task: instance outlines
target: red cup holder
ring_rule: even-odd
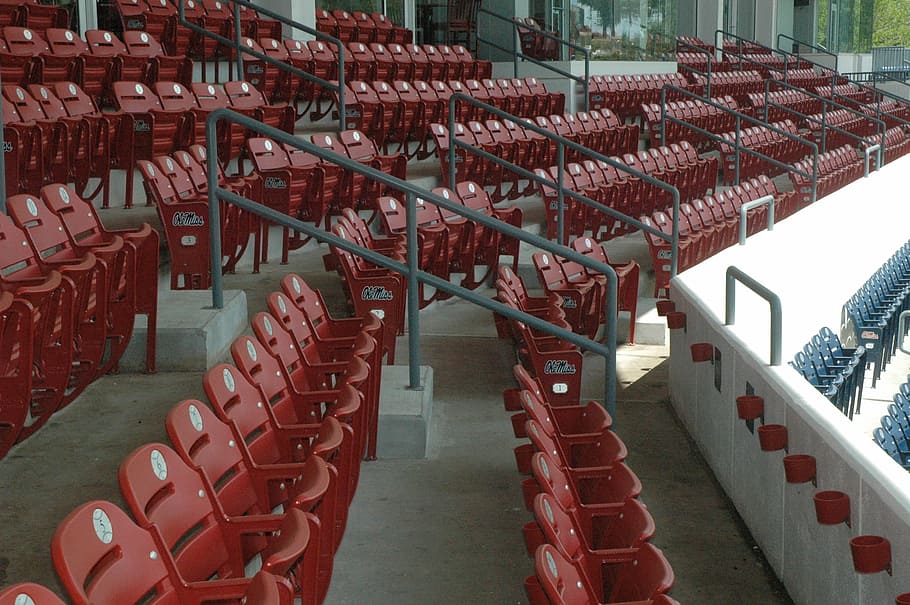
[[[736,398],[737,411],[740,419],[747,420],[753,420],[762,416],[764,409],[763,397],[752,395],[743,395]]]
[[[690,346],[691,355],[693,362],[697,362],[712,361],[714,349],[713,345],[709,343],[695,343]]]
[[[526,443],[516,447],[513,450],[519,474],[528,475],[532,473],[531,461],[534,451],[534,447],[531,443]]]
[[[910,605],[910,593],[904,593],[897,596],[895,600],[895,605]]]
[[[757,430],[761,449],[764,451],[777,451],[788,448],[788,434],[787,429],[784,425],[776,424],[768,424],[759,426]]]
[[[662,317],[666,316],[670,313],[675,311],[675,303],[670,300],[658,300],[656,303],[656,307],[658,315]]]
[[[848,495],[843,492],[831,490],[817,492],[814,496],[814,501],[818,523],[825,525],[836,525],[842,523],[846,523],[850,527],[850,500]]]
[[[666,313],[667,324],[668,328],[672,330],[686,328],[686,314],[682,312],[674,311]]]
[[[864,535],[851,538],[850,544],[855,570],[859,573],[875,573],[886,571],[891,575],[891,552],[890,543],[885,537],[870,535]]]
[[[512,415],[510,419],[513,427],[513,433],[516,438],[527,438],[525,424],[529,418],[525,412],[520,412]]]
[[[814,456],[803,454],[792,454],[784,457],[783,461],[786,479],[788,483],[805,483],[811,481],[815,484],[816,472],[816,461]]]

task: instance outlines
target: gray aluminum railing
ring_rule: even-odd
[[[412,184],[303,140],[228,109],[216,109],[206,119],[209,221],[211,238],[212,302],[214,308],[223,308],[223,277],[219,269],[221,257],[220,202],[232,204],[277,224],[305,234],[319,241],[355,254],[376,265],[408,277],[407,314],[409,341],[409,377],[411,387],[418,388],[420,384],[418,281],[439,290],[451,294],[604,357],[605,368],[604,407],[615,418],[616,392],[616,350],[617,277],[613,268],[575,251],[473,210]],[[354,244],[316,226],[293,218],[221,187],[218,178],[216,125],[221,120],[237,124],[249,130],[316,156],[323,160],[405,193],[407,198],[407,264],[403,264],[369,249]],[[418,197],[477,223],[603,274],[607,277],[604,344],[559,327],[464,288],[418,268],[419,251],[417,246],[416,201]]]
[[[875,110],[877,118],[880,119],[887,114],[889,119],[899,122],[906,126],[910,126],[910,121],[905,120],[895,115],[881,111],[881,103],[884,97],[906,106],[910,104],[909,100],[884,90],[878,89],[876,85],[878,81],[873,81],[873,86],[871,87],[856,81],[850,80],[850,84],[854,85],[861,90],[867,91],[875,95]],[[832,98],[843,98],[855,103],[854,100],[834,92],[834,86],[832,83]]]
[[[735,324],[736,307],[735,302],[735,285],[738,281],[750,289],[769,303],[771,316],[770,327],[770,366],[777,366],[781,365],[782,337],[782,308],[779,296],[747,274],[735,266],[729,266],[726,272],[725,305],[725,325],[730,326]]]
[[[669,121],[681,125],[714,141],[729,145],[729,141],[712,132],[708,131],[682,119],[667,114],[667,108],[666,95],[668,90],[700,101],[735,117],[735,137],[733,146],[735,153],[735,183],[740,184],[740,154],[744,152],[769,163],[787,172],[794,173],[812,180],[812,203],[816,200],[818,174],[818,147],[815,143],[781,129],[765,122],[731,109],[724,105],[703,97],[684,89],[667,84],[663,87],[661,102],[661,131],[666,134],[665,121]],[[740,145],[741,125],[742,121],[766,128],[811,149],[813,160],[813,172],[809,173],[754,150]]]
[[[781,38],[796,43],[796,54],[797,60],[801,60],[801,48],[806,47],[816,51],[816,54],[823,54],[834,58],[834,66],[829,68],[836,72],[838,64],[838,55],[821,46],[799,40],[786,34],[779,33],[777,37],[777,49],[781,51]]]
[[[678,269],[679,222],[680,195],[678,189],[652,176],[637,170],[528,121],[462,93],[454,93],[449,100],[449,145],[448,152],[449,182],[454,184],[456,175],[456,147],[461,148],[527,178],[557,190],[557,240],[560,245],[564,243],[564,226],[565,196],[570,197],[594,209],[641,229],[670,243],[672,251],[670,277],[676,276]],[[566,149],[571,149],[603,162],[671,194],[673,198],[673,234],[669,236],[658,229],[649,226],[636,219],[565,187],[563,180]],[[492,114],[519,124],[525,128],[557,143],[557,182],[541,177],[531,171],[502,159],[495,155],[454,138],[456,104],[459,100],[480,108]]]
[[[868,120],[877,123],[880,140],[879,161],[882,162],[885,146],[885,135],[886,125],[882,120],[870,117],[869,115],[828,98],[809,92],[805,89],[778,80],[768,79],[765,83],[765,98],[764,121],[768,122],[768,108],[772,106],[798,116],[810,122],[822,125],[821,136],[821,148],[827,151],[826,142],[826,130],[832,130],[863,143],[869,143],[867,139],[857,134],[827,123],[828,105],[855,115],[864,120]],[[800,92],[805,95],[822,103],[822,120],[818,119],[782,104],[774,102],[769,99],[771,85]]]
[[[554,66],[549,62],[522,53],[519,37],[519,24],[514,20],[482,7],[477,12],[487,15],[510,25],[513,31],[513,48],[508,48],[482,37],[477,36],[478,44],[483,43],[493,48],[508,53],[512,56],[513,68],[513,77],[519,77],[519,59],[535,64],[562,77],[573,80],[582,86],[584,97],[584,110],[589,111],[590,51],[585,47],[563,39],[549,32],[542,30],[534,30],[536,34],[555,41],[561,45],[581,53],[584,57],[584,77],[578,76],[570,72]]]
[[[244,0],[223,0],[233,4],[234,39],[230,40],[197,24],[187,20],[185,16],[185,0],[178,0],[178,19],[180,24],[204,36],[214,40],[234,50],[238,77],[242,78],[243,70],[242,53],[247,54],[278,68],[315,83],[324,88],[335,91],[338,97],[339,121],[339,130],[346,130],[346,110],[344,56],[344,45],[340,40],[264,7]],[[338,82],[328,81],[291,65],[249,48],[241,43],[240,5],[264,15],[317,38],[337,47],[338,67]]]

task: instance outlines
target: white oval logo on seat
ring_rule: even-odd
[[[558,578],[559,576],[555,561],[550,551],[546,549],[545,553],[545,557],[548,568],[549,571],[554,578]]]
[[[14,602],[14,605],[35,605],[35,604],[31,597],[26,594],[22,593],[17,595]]]
[[[248,355],[253,362],[257,361],[257,353],[254,346],[252,341],[248,339],[246,342],[246,346]]]
[[[73,41],[73,34],[71,31],[67,30],[64,35],[68,42],[69,41]]]
[[[113,536],[113,530],[111,522],[107,514],[101,508],[96,508],[93,512],[92,520],[95,533],[98,538],[102,543],[107,544],[111,543]]]
[[[299,294],[301,293],[301,287],[298,278],[295,276],[292,280],[292,285],[296,293]]]
[[[271,151],[273,147],[272,144],[273,143],[269,140],[265,140],[263,146],[264,144],[264,148],[268,151]]]
[[[247,92],[249,91],[249,87],[247,83],[245,82],[244,81],[241,85],[241,89],[243,92]]]
[[[112,40],[111,34],[107,32],[105,32],[103,36],[105,42],[111,42]]]
[[[32,38],[32,33],[30,30],[26,29],[24,30],[23,31],[23,35],[27,40],[31,40]]]
[[[144,89],[141,84],[136,84],[135,86],[135,90],[137,94],[144,94]]]
[[[188,406],[188,415],[190,422],[193,427],[197,432],[201,432],[203,429],[203,420],[201,414],[196,406],[192,404]]]
[[[223,380],[226,387],[232,394],[235,390],[235,382],[233,376],[231,372],[227,367],[223,371]]]
[[[26,205],[29,213],[34,217],[38,216],[38,210],[35,201],[29,197],[26,201]]]
[[[273,329],[270,321],[267,316],[263,318],[263,323],[264,327],[269,335],[273,335]]]
[[[277,303],[281,312],[286,314],[287,310],[286,305],[284,301],[283,297],[279,296],[277,298]]]
[[[140,39],[143,43],[147,43],[148,41],[148,35],[145,33],[141,33],[140,35]]]
[[[159,480],[164,481],[167,477],[168,470],[167,469],[167,464],[162,453],[158,449],[153,449],[150,455],[150,461],[153,473]]]
[[[360,141],[360,133],[355,131],[352,136],[353,136],[353,139],[358,142]]]

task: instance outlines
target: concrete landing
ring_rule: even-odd
[[[378,436],[377,455],[380,459],[423,459],[427,457],[429,429],[433,405],[433,368],[429,366],[420,366],[420,380],[423,390],[413,390],[409,388],[409,366],[394,365],[383,367],[380,397],[380,410]]]
[[[224,290],[224,309],[212,309],[212,296],[210,291],[173,291],[168,288],[160,288],[157,334],[157,368],[159,372],[203,372],[224,359],[233,340],[248,327],[247,301],[245,292],[241,290]],[[146,341],[148,333],[146,316],[137,316],[134,332],[129,346],[120,361],[120,372],[145,372]]]

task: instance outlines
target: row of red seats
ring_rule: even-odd
[[[796,210],[796,198],[791,194],[781,194],[772,180],[765,175],[760,175],[733,187],[692,201],[684,211],[681,203],[679,232],[680,236],[678,266],[679,273],[707,258],[738,239],[742,204],[771,194],[775,199],[775,221],[781,220]],[[671,242],[647,231],[645,236],[648,243],[655,273],[655,283],[654,294],[656,298],[669,296]],[[640,218],[641,222],[658,230],[671,238],[673,226],[672,209],[656,211]],[[747,212],[746,234],[750,235],[764,229],[767,223],[767,206],[760,206]]]
[[[340,215],[344,209],[377,211],[380,197],[394,192],[379,183],[290,146],[280,145],[268,138],[252,137],[246,143],[247,154],[251,160],[258,185],[254,190],[252,199],[292,217],[329,228],[331,217]],[[310,140],[313,144],[364,164],[402,180],[406,180],[407,162],[402,154],[383,155],[370,138],[358,130],[345,130],[336,135],[311,135]],[[288,251],[302,246],[309,240],[296,237],[291,241],[289,231],[284,229],[282,263],[288,262]],[[263,250],[267,249],[267,231],[263,231]]]
[[[208,225],[208,190],[205,147],[194,145],[187,150],[177,150],[171,155],[156,156],[151,160],[139,159],[136,165],[143,179],[143,186],[149,203],[155,205],[164,231],[170,259],[171,290],[211,288],[210,243],[211,231]],[[232,205],[222,206],[220,229],[223,255],[221,270],[232,273],[246,251],[251,235],[255,235],[255,246],[257,250],[261,241],[260,222],[257,218]],[[219,185],[249,199],[259,185],[255,176],[226,179],[219,168]],[[254,255],[253,271],[258,272],[260,256]]]
[[[886,124],[886,128],[905,127],[910,120],[910,106],[906,103],[900,102],[894,99],[888,98],[884,98],[877,102],[870,102],[864,106],[860,107],[860,110],[876,118],[883,120]]]
[[[363,130],[380,147],[387,148],[389,143],[397,143],[399,151],[410,157],[426,158],[432,153],[427,143],[431,123],[448,123],[450,97],[458,92],[521,117],[531,117],[539,112],[561,110],[564,104],[564,96],[560,93],[549,93],[537,78],[517,79],[450,81],[396,81],[390,85],[382,81],[373,82],[355,81],[345,85],[345,101],[348,111],[347,127]],[[464,101],[456,103],[456,122],[467,122],[487,117],[498,118],[470,103]],[[410,141],[419,145],[413,150],[408,149]]]
[[[879,125],[847,109],[835,109],[823,113],[819,112],[808,116],[804,121],[803,127],[808,130],[808,138],[819,145],[819,151],[831,150],[841,146],[848,145],[856,147],[859,143],[858,137],[873,139],[878,138]],[[834,127],[854,134],[852,136],[829,128]],[[824,130],[824,145],[822,145],[823,123],[827,124]]]
[[[473,290],[484,283],[491,272],[499,266],[501,255],[511,256],[513,267],[517,267],[519,247],[518,240],[501,235],[498,231],[469,220],[454,212],[417,197],[415,201],[420,265],[422,269],[448,281],[454,273],[464,274],[459,285]],[[433,188],[433,193],[465,207],[519,228],[522,223],[522,211],[513,207],[498,208],[479,184],[472,181],[458,182],[454,189],[443,187]],[[406,206],[399,198],[383,197],[378,201],[383,232],[392,237],[404,238],[407,226]],[[421,306],[450,297],[447,293],[437,291],[431,296],[421,296]],[[482,274],[478,277],[478,268]]]
[[[858,155],[854,146],[850,145],[844,145],[818,155],[818,177],[816,181],[816,199],[819,199],[862,177],[864,169],[862,157]],[[798,204],[807,205],[812,202],[812,177],[806,177],[796,173],[790,173],[790,178],[798,198]],[[794,167],[811,175],[813,174],[813,160],[809,158],[795,163]]]
[[[750,93],[763,93],[765,80],[758,71],[751,70],[745,71],[731,71],[711,73],[711,96],[716,97],[722,97],[731,96],[741,105],[745,104]],[[707,80],[702,76],[695,74],[691,76],[698,88],[697,93],[703,94]]]
[[[546,167],[557,161],[557,142],[510,120],[487,120],[485,124],[473,119],[466,124],[456,123],[454,138],[483,150],[528,171]],[[538,127],[568,139],[593,151],[606,155],[624,153],[637,147],[638,125],[623,125],[610,110],[536,116],[534,123]],[[514,199],[527,194],[535,185],[529,180],[524,187],[519,182],[522,178],[519,174],[460,147],[456,151],[456,180],[473,180],[493,188],[494,202],[507,198]],[[431,124],[431,132],[436,142],[436,151],[440,162],[444,183],[449,181],[449,130],[441,124]],[[567,161],[582,160],[586,155],[570,149],[565,151]],[[509,186],[503,191],[502,185]]]
[[[887,164],[906,154],[910,148],[910,139],[908,139],[906,131],[900,127],[892,127],[885,131],[885,142],[884,159]],[[871,157],[875,159],[875,153]]]
[[[85,40],[71,30],[52,28],[42,33],[26,28],[8,26],[3,28],[0,40],[0,70],[4,83],[15,83],[25,86],[34,83],[50,84],[62,81],[72,81],[83,87],[98,101],[106,99],[112,82],[119,80],[134,80],[152,83],[160,79],[175,80],[188,84],[192,78],[192,62],[183,55],[177,56],[166,55],[158,40],[144,32],[125,32],[123,42],[111,32],[100,30],[87,30]]]
[[[620,213],[632,217],[648,214],[671,203],[668,193],[604,162],[587,160],[580,163],[568,163],[562,179],[564,186]],[[700,196],[716,186],[717,161],[711,158],[701,158],[687,142],[677,145],[641,150],[635,154],[628,153],[613,159],[631,168],[672,184],[680,190],[681,199],[685,200]],[[587,230],[595,240],[607,240],[630,232],[635,229],[628,223],[570,198],[564,198],[564,228],[566,236],[582,236]],[[547,219],[547,238],[556,238],[558,203],[556,190],[548,185],[540,185]],[[538,169],[534,172],[540,177],[556,182],[559,176],[557,166],[551,166],[548,171]]]
[[[677,603],[666,595],[675,582],[673,570],[660,550],[649,543],[655,531],[654,520],[639,498],[642,488],[641,481],[625,463],[628,448],[612,430],[612,419],[598,402],[582,404],[578,396],[568,399],[555,395],[563,388],[548,389],[549,384],[524,365],[518,365],[513,369],[519,387],[503,392],[506,411],[515,412],[511,418],[515,435],[530,441],[514,449],[519,473],[533,476],[521,481],[526,508],[534,513],[535,520],[523,526],[527,552],[535,558],[535,574],[526,579],[525,588],[531,605],[581,605],[591,603],[634,603],[667,605]],[[509,276],[503,276],[501,286],[504,298],[511,300]],[[538,299],[539,308],[558,313],[560,307],[548,305],[548,300]],[[529,335],[540,344],[552,337]],[[557,359],[559,367],[568,372],[569,362]]]
[[[574,332],[595,338],[606,317],[606,278],[598,272],[557,255],[538,251],[531,256],[539,281],[548,294],[556,294],[562,297],[565,317]],[[630,311],[629,343],[634,343],[640,268],[634,259],[626,263],[611,263],[601,243],[586,237],[579,237],[571,242],[571,248],[591,259],[611,266],[617,274],[618,281],[617,294],[617,312]]]
[[[720,135],[724,142],[715,143],[721,156],[723,179],[723,184],[732,184],[736,178],[736,143],[738,138],[739,146],[762,154],[783,163],[791,163],[801,158],[806,152],[806,147],[795,140],[762,126],[756,126],[741,130],[738,134],[734,132],[727,132]],[[740,151],[739,156],[739,179],[748,179],[761,174],[777,175],[783,170],[750,153]],[[794,135],[798,134],[796,126],[790,119],[770,125]]]
[[[377,42],[385,44],[390,43],[406,44],[412,42],[413,34],[409,29],[396,25],[384,14],[376,12],[369,14],[363,11],[353,11],[349,12],[343,9],[328,10],[324,9],[316,9],[316,29],[346,42],[352,42],[357,41],[367,43]]]
[[[836,75],[833,71],[823,68],[816,70],[813,68],[805,69],[790,69],[786,75],[786,80],[788,84],[810,91],[825,85],[831,86],[832,78]],[[836,80],[835,84],[843,84],[848,81],[839,75]]]
[[[203,376],[203,388],[212,407],[193,399],[180,402],[169,411],[165,424],[171,445],[157,442],[140,446],[125,458],[119,468],[120,490],[133,518],[111,502],[95,500],[75,508],[58,526],[51,543],[52,560],[61,582],[75,604],[115,605],[150,598],[172,602],[250,603],[249,597],[265,599],[270,605],[319,604],[324,600],[331,580],[334,555],[343,538],[349,508],[359,480],[361,459],[370,455],[374,444],[382,355],[375,338],[382,338],[382,323],[374,317],[338,320],[327,316],[323,299],[292,273],[282,280],[282,289],[267,296],[268,312],[257,313],[250,324],[254,335],[238,337],[230,348],[234,365],[218,364]],[[264,574],[251,578],[244,573],[257,558]]]
[[[0,5],[0,26],[13,26],[26,27],[41,32],[49,28],[66,28],[70,26],[71,16],[68,7],[56,4],[42,4],[35,0],[4,0]]]
[[[685,89],[689,87],[682,73],[669,73],[625,75],[596,75],[591,77],[589,84],[589,105],[590,109],[610,108],[624,120],[637,118],[642,104],[657,103],[661,101],[662,90],[665,85],[671,85]],[[669,92],[666,100],[678,100],[678,93]]]
[[[669,101],[665,109],[666,115],[683,120],[699,128],[712,132],[723,132],[735,128],[735,117],[713,106],[699,100]],[[652,104],[643,104],[641,109],[642,121],[648,132],[650,145],[654,146],[679,142],[686,139],[700,150],[710,146],[709,139],[688,127],[671,121],[665,123],[665,132],[661,130],[661,105],[654,103]],[[713,98],[710,100],[734,111],[740,111],[738,103],[730,96]]]
[[[743,108],[743,112],[754,117],[768,121],[779,121],[787,119],[793,119],[794,113],[776,106],[780,104],[801,114],[813,114],[822,111],[822,101],[812,97],[804,92],[791,89],[789,89],[768,92],[767,96],[763,93],[752,93],[747,96],[747,105]],[[768,104],[766,109],[766,99]]]
[[[136,230],[106,231],[94,209],[67,186],[58,183],[42,187],[39,196],[24,194],[8,197],[6,214],[0,214],[0,290],[4,306],[1,321],[5,352],[0,368],[4,400],[0,425],[0,458],[16,443],[36,432],[55,411],[69,404],[94,380],[116,368],[131,339],[136,313],[148,315],[147,370],[155,371],[155,331],[157,308],[158,236],[146,223]]]
[[[246,605],[289,605],[287,596],[281,592],[278,583],[278,578],[266,571],[259,571],[241,591],[217,588],[210,591],[197,585],[176,592],[183,598],[216,598],[225,604],[242,603]],[[19,605],[23,603],[35,605],[68,605],[53,592],[40,584],[26,582],[11,585],[0,591],[0,605]]]
[[[811,89],[814,94],[831,99],[835,94],[838,102],[843,102],[845,98],[852,100],[860,104],[864,104],[872,102],[873,96],[870,91],[861,89],[857,85],[850,83],[842,84],[838,84],[832,87],[830,83]]]
[[[550,61],[559,59],[560,44],[558,40],[543,34],[547,33],[558,38],[557,32],[547,32],[531,17],[514,17],[513,21],[515,22],[522,54],[539,60]]]
[[[117,0],[114,5],[124,32],[135,30],[144,31],[158,39],[170,55],[185,55],[195,60],[208,61],[233,57],[231,49],[200,33],[179,25],[177,4],[168,0]],[[184,6],[185,19],[209,31],[234,40],[234,3],[217,0],[188,0]],[[280,38],[281,34],[281,23],[276,20],[263,17],[254,10],[239,5],[241,36]]]

